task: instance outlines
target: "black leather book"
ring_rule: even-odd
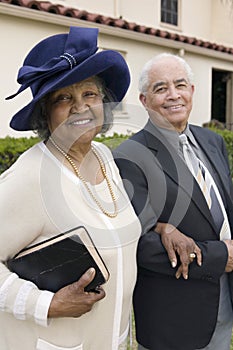
[[[11,271],[16,273],[19,277],[30,281],[36,284],[39,289],[55,292],[61,288],[78,280],[84,272],[91,267],[95,268],[96,272],[94,280],[84,289],[87,291],[94,291],[97,286],[101,285],[107,281],[109,277],[109,273],[89,234],[85,228],[81,226],[61,234],[25,249],[20,252],[13,258],[7,261],[7,266]]]

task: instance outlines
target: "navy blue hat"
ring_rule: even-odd
[[[105,82],[106,88],[110,90],[115,102],[120,102],[126,93],[130,83],[130,76],[128,67],[124,59],[120,53],[112,50],[97,51],[98,28],[93,28],[71,27],[68,34],[60,34],[49,37],[38,43],[29,53],[25,59],[23,65],[19,70],[17,82],[22,85],[14,95],[7,97],[7,99],[13,98],[30,86],[32,92],[33,98],[30,103],[15,114],[11,120],[10,125],[13,129],[21,131],[31,130],[31,124],[30,120],[38,101],[48,93],[84,80],[92,76],[99,75]]]

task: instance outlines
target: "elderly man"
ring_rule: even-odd
[[[115,158],[129,196],[143,227],[143,231],[138,248],[138,276],[134,294],[134,305],[137,339],[139,343],[139,349],[162,350],[194,350],[198,349],[219,350],[229,350],[231,337],[233,317],[231,299],[232,291],[230,287],[233,267],[233,189],[225,146],[222,138],[211,131],[188,123],[194,91],[192,72],[186,61],[176,55],[162,54],[150,60],[144,67],[139,80],[140,100],[148,113],[149,120],[143,129],[118,147],[115,153]]]

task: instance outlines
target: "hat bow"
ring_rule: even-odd
[[[54,57],[48,60],[40,66],[24,65],[19,69],[17,81],[21,84],[21,86],[18,91],[14,94],[6,98],[8,100],[13,98],[23,91],[29,87],[31,87],[34,97],[43,80],[50,79],[58,73],[71,69],[78,65],[91,56],[97,51],[97,40],[98,32],[94,27],[92,31],[96,31],[96,35],[90,32],[90,28],[84,35],[77,37],[77,28],[71,27],[69,34],[68,34],[65,46],[64,51],[60,56]],[[73,39],[76,35],[77,40]],[[50,52],[53,52],[52,47]],[[86,29],[83,27],[82,31]]]

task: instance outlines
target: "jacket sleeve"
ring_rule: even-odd
[[[142,235],[139,241],[137,255],[138,267],[146,273],[160,273],[175,277],[176,269],[172,268],[166,251],[161,241],[159,234],[155,232],[156,221],[160,221],[160,214],[153,204],[156,200],[161,201],[161,192],[156,197],[156,186],[149,189],[149,182],[152,187],[151,180],[148,180],[144,167],[138,163],[127,158],[124,153],[116,151],[114,154],[115,160],[119,168],[125,187],[135,211],[139,218],[142,226]],[[195,262],[190,265],[190,269],[189,278],[201,279],[205,279],[209,281],[216,282],[224,272],[228,256],[226,247],[224,243],[216,240],[196,241],[202,251],[203,257],[203,263],[200,268]],[[153,194],[153,201],[151,197]]]

